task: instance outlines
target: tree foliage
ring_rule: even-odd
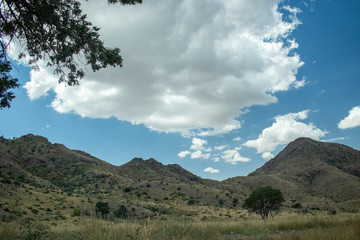
[[[0,109],[7,108],[5,107],[9,108],[10,107],[10,103],[15,96],[14,96],[13,92],[9,91],[11,89],[15,88],[19,86],[18,81],[18,79],[14,78],[9,74],[12,69],[11,63],[6,59],[5,54],[6,54],[3,50],[3,46],[0,50]]]
[[[247,199],[245,199],[244,207],[249,209],[261,215],[262,219],[267,219],[269,215],[270,214],[273,218],[273,212],[279,210],[281,203],[285,201],[281,191],[278,189],[274,189],[270,186],[265,187],[259,188],[253,191]]]
[[[59,75],[59,82],[64,82],[70,86],[79,84],[79,79],[85,76],[85,72],[79,61],[91,66],[93,71],[110,66],[122,66],[122,61],[119,48],[106,48],[101,40],[98,32],[100,29],[87,20],[87,16],[81,12],[79,1],[75,0],[0,0],[0,20],[1,62],[7,61],[6,56],[10,42],[14,39],[18,40],[24,48],[19,57],[25,57],[26,52],[28,55],[29,63],[37,67],[36,64],[40,59],[46,61],[48,66],[54,67],[54,74]],[[108,0],[109,5],[119,3],[123,5],[131,5],[142,3],[142,0]],[[0,87],[3,88],[2,81]],[[13,83],[11,86],[16,87]]]

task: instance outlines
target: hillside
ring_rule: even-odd
[[[275,176],[281,179],[290,181],[303,188],[308,193],[319,196],[324,196],[335,201],[345,201],[355,199],[360,199],[360,152],[346,146],[340,144],[319,142],[308,138],[299,138],[291,143],[273,159],[260,168],[253,172],[248,176],[259,176],[266,175]]]
[[[128,217],[139,218],[150,216],[170,216],[201,219],[206,218],[228,218],[232,216],[242,216],[244,211],[241,206],[244,200],[253,189],[269,185],[282,190],[286,199],[284,208],[293,211],[292,206],[297,203],[301,203],[301,211],[310,211],[316,209],[343,209],[347,211],[358,211],[360,207],[360,152],[343,145],[331,143],[324,143],[305,138],[298,139],[291,143],[274,158],[248,176],[231,178],[221,182],[198,177],[176,164],[165,165],[153,159],[135,158],[122,166],[114,166],[108,163],[79,150],[71,150],[60,144],[52,144],[46,138],[30,134],[16,139],[8,139],[0,138],[0,213],[3,221],[12,221],[25,216],[34,219],[60,220],[74,217],[74,210],[78,208],[81,214],[95,214],[95,204],[100,201],[108,202],[112,212],[123,205],[129,210]]]
[[[231,193],[221,188],[215,187],[220,184],[215,181],[202,179],[176,164],[164,165],[153,159],[144,160],[140,158],[135,158],[122,166],[114,166],[79,150],[71,150],[60,144],[52,144],[46,138],[30,134],[19,138],[11,140],[0,138],[0,213],[7,219],[16,219],[26,212],[27,217],[45,219],[61,219],[70,217],[73,211],[78,208],[87,214],[94,214],[95,203],[101,201],[109,202],[112,211],[123,205],[133,210],[129,213],[129,217],[139,218],[151,215],[159,215],[189,216],[198,215],[197,207],[204,206],[222,207],[226,208],[233,206],[232,197],[240,198],[236,193]]]
[[[359,176],[360,166],[360,152],[349,147],[340,144],[319,142],[308,138],[300,138],[287,145],[278,155],[250,174],[246,177],[239,177],[226,180],[224,183],[228,185],[233,185],[237,183],[251,189],[261,186],[271,185],[282,190],[287,198],[295,202],[301,202],[309,206],[321,206],[324,208],[346,208],[356,212],[360,205],[360,180]]]

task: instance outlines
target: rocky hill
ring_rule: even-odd
[[[115,211],[121,204],[130,210],[128,216],[138,218],[154,215],[179,216],[204,218],[209,217],[231,217],[230,213],[239,214],[244,200],[253,189],[269,185],[282,190],[287,201],[284,206],[290,210],[295,205],[303,211],[318,209],[343,209],[349,211],[358,211],[360,207],[360,152],[340,144],[318,142],[307,138],[300,138],[291,143],[274,158],[248,176],[231,178],[221,182],[201,178],[175,164],[165,165],[153,159],[144,160],[138,157],[121,166],[114,166],[108,163],[79,150],[71,150],[60,144],[52,144],[46,138],[30,134],[17,139],[0,139],[0,216],[2,220],[14,220],[26,216],[31,218],[57,220],[72,217],[75,209],[81,209],[81,214],[94,214],[95,203],[101,201],[109,202],[110,208]]]
[[[360,152],[349,147],[340,144],[319,142],[308,138],[299,138],[291,143],[273,159],[260,168],[253,172],[248,176],[255,176],[268,175],[275,176],[281,179],[290,181],[302,188],[308,193],[319,196],[323,196],[336,201],[345,201],[355,199],[360,199]]]
[[[354,210],[359,207],[360,193],[360,179],[359,175],[360,167],[360,152],[349,147],[340,144],[320,142],[307,138],[300,138],[287,145],[278,155],[250,174],[246,177],[240,177],[227,180],[223,182],[230,185],[239,182],[244,186],[252,189],[259,186],[270,185],[282,189],[288,199],[292,199],[295,202],[300,202],[314,206],[342,207]]]

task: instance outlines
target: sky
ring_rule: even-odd
[[[200,177],[221,180],[237,176],[245,176],[263,165],[277,154],[290,142],[299,137],[309,137],[320,141],[341,143],[360,150],[360,17],[360,0],[226,0],[203,0],[199,1],[181,0],[145,0],[143,4],[135,6],[108,5],[105,1],[82,1],[82,8],[92,23],[101,28],[100,35],[106,46],[120,48],[124,62],[122,68],[107,68],[94,73],[89,70],[79,86],[69,87],[57,83],[58,79],[44,62],[39,62],[40,70],[34,71],[25,62],[12,59],[15,66],[12,74],[19,79],[21,87],[13,91],[16,96],[10,109],[0,110],[0,134],[6,138],[18,137],[30,133],[43,136],[53,143],[61,143],[71,149],[79,149],[117,166],[125,163],[136,157],[153,158],[164,164],[177,164]],[[11,45],[10,56],[17,56],[18,47],[15,43]]]

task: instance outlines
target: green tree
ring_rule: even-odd
[[[104,218],[109,214],[110,210],[108,203],[109,202],[103,202],[99,201],[101,202],[97,202],[95,206],[95,211],[98,217],[99,215],[100,214],[102,218]]]
[[[262,219],[267,219],[269,215],[270,214],[273,218],[273,212],[279,210],[281,203],[285,201],[281,191],[278,189],[274,189],[270,186],[266,186],[268,187],[262,187],[257,189],[253,191],[247,199],[245,199],[244,207],[249,209],[261,215]]]
[[[9,91],[9,89],[17,88],[19,86],[18,81],[18,79],[14,78],[10,75],[10,71],[12,70],[12,67],[10,63],[6,58],[6,54],[3,49],[3,44],[1,41],[0,58],[0,109],[7,108],[5,107],[10,108],[10,103],[15,96],[14,96],[13,92]],[[1,37],[1,32],[0,35]]]
[[[78,57],[83,62],[90,66],[93,71],[110,66],[122,66],[122,61],[119,48],[106,48],[100,39],[99,28],[92,25],[92,23],[86,20],[87,16],[83,14],[80,8],[80,2],[76,0],[0,0],[0,23],[1,63],[8,65],[7,56],[8,46],[13,39],[17,39],[24,47],[24,51],[19,54],[20,58],[25,56],[25,52],[28,52],[29,64],[35,64],[41,59],[46,61],[48,66],[54,67],[54,74],[59,75],[59,82],[65,82],[68,86],[78,85],[80,80],[85,74],[83,69],[76,60]],[[0,97],[2,107],[10,107],[9,103],[14,96],[8,89],[18,86],[15,80],[8,77],[0,82]],[[119,3],[123,5],[130,5],[141,4],[143,0],[108,0],[109,5]],[[6,67],[1,69],[1,74],[9,74],[11,68]]]

